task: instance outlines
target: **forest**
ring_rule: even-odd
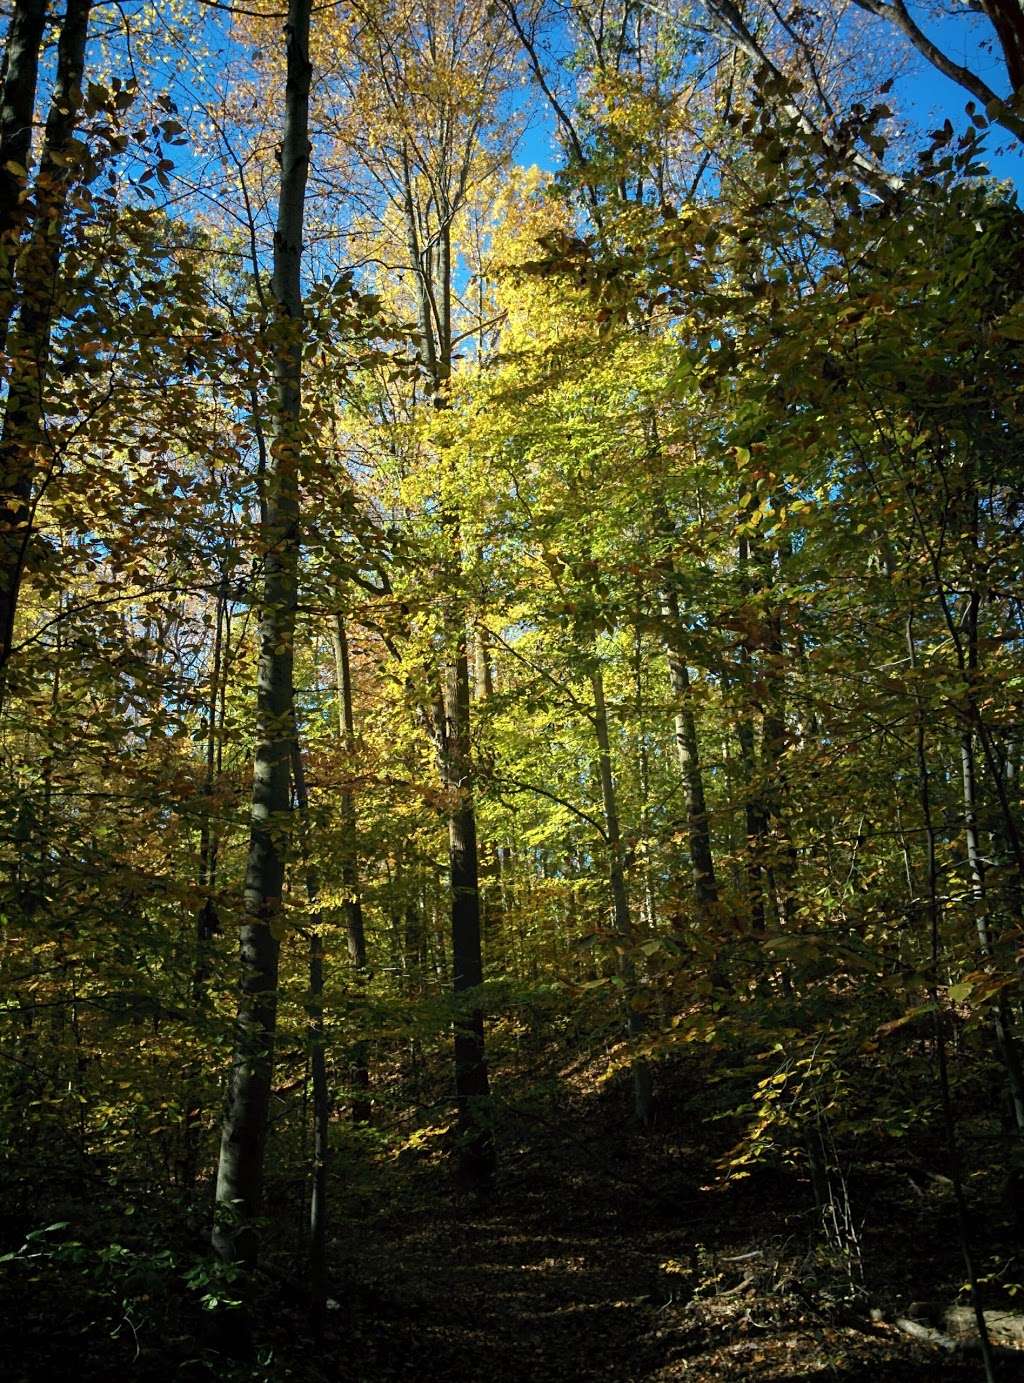
[[[0,131],[0,1355],[11,1383],[226,1380],[464,1383],[995,1380],[1024,1379],[1024,441],[1024,4],[1001,0],[1,0]]]

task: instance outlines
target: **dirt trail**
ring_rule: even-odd
[[[798,1280],[796,1269],[806,1270],[806,1225],[798,1232],[785,1197],[760,1184],[729,1192],[699,1189],[672,1156],[674,1140],[635,1140],[600,1129],[582,1142],[577,1138],[534,1128],[528,1142],[506,1152],[501,1192],[491,1206],[474,1208],[438,1190],[439,1169],[423,1169],[417,1206],[398,1208],[363,1224],[343,1252],[345,1276],[359,1283],[354,1336],[370,1357],[344,1379],[415,1379],[423,1383],[565,1383],[570,1380],[616,1383],[669,1380],[715,1383],[719,1380],[838,1380],[842,1383],[959,1383],[982,1378],[978,1361],[956,1361],[907,1340],[891,1328],[857,1328],[814,1298]],[[1024,1370],[1005,1369],[1006,1383]]]

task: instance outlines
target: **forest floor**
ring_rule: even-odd
[[[827,1234],[801,1157],[724,1182],[719,1164],[742,1127],[705,1057],[659,1065],[657,1119],[644,1134],[630,1124],[628,1076],[605,1080],[607,1057],[560,1068],[548,1052],[533,1070],[498,1070],[500,1177],[495,1197],[481,1204],[453,1191],[442,1131],[419,1129],[410,1104],[410,1135],[403,1151],[376,1130],[357,1138],[340,1125],[332,1169],[331,1306],[323,1339],[310,1338],[302,1286],[295,1279],[304,1198],[269,1208],[270,1227],[253,1324],[258,1350],[250,1363],[232,1363],[218,1349],[217,1313],[203,1312],[182,1267],[204,1252],[206,1214],[196,1215],[193,1244],[158,1252],[152,1288],[138,1281],[126,1305],[111,1247],[78,1260],[18,1259],[0,1315],[0,1373],[14,1382],[146,1383],[456,1383],[675,1383],[787,1383],[792,1379],[841,1383],[958,1383],[985,1377],[976,1347],[949,1354],[896,1328],[899,1317],[941,1326],[946,1309],[965,1299],[955,1208],[939,1134],[922,1121],[901,1138],[861,1138],[831,1194],[857,1235]],[[971,1179],[972,1223],[989,1306],[1016,1312],[1014,1281],[1024,1275],[1023,1254],[1002,1198],[1002,1176],[994,1172]],[[125,1197],[114,1194],[35,1208],[69,1223],[66,1234],[141,1250],[143,1207],[124,1220]],[[1000,1164],[990,1111],[975,1131],[974,1163]],[[998,1361],[997,1383],[1024,1380],[1024,1352],[1005,1348]],[[447,1071],[438,1066],[431,1092],[443,1108]],[[169,1233],[181,1214],[165,1195]]]
[[[956,1302],[964,1274],[949,1183],[911,1153],[901,1165],[851,1167],[846,1185],[860,1250],[824,1242],[812,1192],[797,1170],[764,1172],[723,1187],[708,1159],[706,1126],[670,1117],[672,1072],[662,1072],[662,1113],[652,1134],[630,1131],[627,1094],[621,1083],[598,1093],[587,1071],[563,1073],[557,1121],[544,1101],[529,1109],[505,1108],[500,1191],[491,1204],[475,1205],[446,1188],[443,1161],[427,1156],[410,1173],[404,1196],[389,1208],[349,1225],[345,1240],[335,1243],[338,1367],[326,1377],[455,1383],[674,1380],[709,1383],[713,1380],[840,1380],[844,1383],[979,1379],[985,1375],[975,1346],[953,1355],[901,1333],[890,1321],[910,1314],[925,1322],[930,1301],[937,1320]],[[1024,1379],[1024,1354],[1006,1349],[998,1360],[999,1380]]]

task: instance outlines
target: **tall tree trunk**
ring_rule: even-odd
[[[217,596],[213,653],[207,716],[206,760],[203,786],[204,810],[200,834],[199,888],[203,896],[196,922],[195,956],[193,970],[193,1002],[197,1007],[202,1003],[210,968],[209,950],[212,939],[219,931],[219,920],[215,900],[217,843],[215,826],[212,815],[212,801],[217,774],[218,732],[218,708],[222,692],[223,641],[226,597],[223,582]]]
[[[330,1098],[327,1079],[323,992],[324,986],[323,945],[319,930],[312,930],[309,943],[308,1036],[312,1076],[313,1106],[313,1171],[310,1203],[309,1280],[311,1324],[315,1338],[319,1339],[325,1327],[327,1306],[327,1208]]]
[[[213,939],[220,929],[214,894],[216,879],[216,848],[215,829],[212,817],[212,800],[217,770],[218,736],[218,707],[221,693],[225,599],[223,584],[217,595],[214,640],[207,707],[206,758],[203,788],[204,807],[200,835],[200,852],[198,885],[202,898],[195,920],[195,936],[191,985],[191,998],[196,1022],[201,1026],[211,966],[211,950]],[[184,1188],[192,1190],[198,1173],[201,1138],[200,1064],[190,1061],[184,1083],[184,1147],[181,1172]]]
[[[765,816],[761,801],[756,758],[754,725],[749,710],[744,708],[737,723],[737,735],[743,772],[745,839],[745,872],[752,927],[755,933],[764,933],[766,923],[764,902],[763,863],[766,828]]]
[[[971,590],[963,628],[966,641],[964,673],[967,679],[967,703],[964,726],[960,738],[965,836],[979,954],[984,963],[993,964],[996,958],[989,913],[983,854],[980,840],[974,726],[978,720],[976,681],[978,673],[978,620],[981,600],[980,591]],[[997,992],[993,1013],[993,1027],[996,1046],[1005,1069],[1015,1128],[1018,1136],[1024,1136],[1024,1083],[1019,1052],[1014,1036],[1009,998],[1004,988]]]
[[[502,916],[502,903],[500,881],[500,848],[491,846],[489,842],[478,841],[478,870],[482,882],[480,901],[482,940],[491,966],[501,944]],[[473,704],[485,706],[495,692],[488,631],[482,623],[477,625],[469,637],[472,650],[471,685]],[[482,558],[482,552],[478,547],[476,556],[478,563]]]
[[[979,953],[984,963],[992,964],[996,958],[990,926],[983,859],[978,827],[976,772],[973,733],[968,729],[961,735],[961,753],[965,834]],[[1018,1136],[1024,1136],[1024,1084],[1019,1053],[1013,1034],[1010,1004],[1005,989],[997,992],[993,1015],[993,1027],[997,1049],[1005,1069],[1015,1128]]]
[[[472,777],[471,744],[471,687],[466,619],[456,596],[448,600],[444,614],[447,650],[443,692],[433,712],[433,727],[442,777],[451,803],[448,814],[453,990],[455,999],[454,1056],[458,1138],[457,1177],[470,1190],[487,1191],[493,1182],[496,1160],[482,1010],[477,1002],[460,997],[480,988],[483,976],[478,847]],[[434,407],[443,410],[452,363],[451,308],[452,293],[451,218],[443,222],[434,254],[420,245],[413,182],[409,161],[404,153],[403,209],[410,266],[415,274],[423,356],[429,374]],[[449,545],[445,585],[456,587],[463,563],[461,529],[458,513],[449,507],[444,514],[444,534]]]
[[[38,173],[35,180],[35,210],[32,234],[16,268],[20,312],[11,332],[10,371],[6,409],[0,441],[0,704],[2,708],[21,580],[32,531],[33,488],[46,443],[44,420],[44,388],[57,305],[57,285],[67,201],[75,166],[72,142],[80,108],[85,53],[92,0],[68,0],[58,45],[56,74]]]
[[[341,792],[341,835],[342,847],[341,874],[344,893],[348,954],[359,986],[365,983],[367,957],[358,865],[358,845],[356,804],[351,782],[347,780]],[[332,631],[338,693],[339,733],[346,757],[348,774],[353,772],[355,761],[355,735],[349,647],[344,617],[337,613]],[[367,1123],[370,1117],[369,1076],[366,1044],[361,1042],[353,1048],[351,1077],[355,1093],[352,1103],[352,1118],[355,1123]]]
[[[637,994],[635,961],[632,954],[633,930],[626,884],[617,795],[611,762],[610,741],[602,671],[596,661],[591,670],[591,683],[594,705],[594,723],[599,753],[599,774],[604,812],[614,923],[619,942],[617,969],[624,984],[627,1030],[631,1040],[637,1039],[643,1030],[643,1017],[636,1005]],[[638,1122],[644,1125],[650,1123],[653,1107],[653,1088],[649,1062],[635,1056],[632,1063],[634,1110]]]
[[[668,667],[675,706],[674,736],[677,760],[685,796],[688,836],[695,897],[700,911],[704,911],[718,901],[718,889],[714,865],[697,730],[692,707],[692,689],[682,644],[680,611],[677,594],[670,582],[663,587],[662,604],[668,625],[665,642]]]
[[[676,570],[670,551],[659,561],[660,598],[663,620],[663,640],[675,707],[674,730],[676,756],[684,793],[692,877],[698,913],[703,914],[719,900],[697,730],[693,709],[692,689],[686,659],[686,643],[681,614]],[[672,537],[673,525],[666,503],[660,498],[655,501],[653,515],[656,532],[663,541]],[[652,410],[647,422],[652,448],[661,450],[656,419]]]
[[[737,724],[737,735],[744,772],[744,808],[746,841],[745,860],[748,898],[752,928],[756,934],[765,931],[764,863],[767,829],[767,816],[756,756],[753,710],[753,659],[749,639],[743,638],[739,651],[740,688],[743,704]],[[746,538],[740,538],[738,556],[743,590],[750,590],[746,570],[749,559],[749,550]]]
[[[31,150],[40,50],[48,5],[46,0],[16,0],[7,35],[2,68],[2,87],[0,91],[0,351],[4,350],[15,297],[15,269],[21,230],[25,217],[24,201]]]
[[[787,785],[784,758],[788,742],[787,717],[787,686],[782,615],[776,606],[765,616],[763,640],[765,650],[764,673],[766,696],[763,720],[763,759],[765,782],[763,800],[766,829],[775,839],[768,867],[769,886],[777,915],[788,925],[796,920],[797,905],[796,886],[797,857],[787,819]],[[773,584],[772,558],[767,552],[762,555],[763,589],[770,590]],[[787,543],[779,551],[780,561],[790,552]]]
[[[302,332],[301,258],[305,195],[309,158],[308,113],[311,71],[308,50],[311,0],[289,0],[286,40],[287,67],[280,195],[274,245],[273,295],[274,299],[275,434],[264,482],[265,518],[263,533],[264,576],[257,683],[257,738],[253,775],[250,841],[245,886],[246,916],[241,929],[241,976],[233,1064],[230,1075],[217,1178],[214,1247],[223,1258],[253,1264],[257,1247],[255,1225],[261,1198],[277,1007],[277,983],[287,836],[290,810],[289,769],[293,731],[293,649],[300,540],[298,474],[302,442],[301,413]]]
[[[919,667],[914,629],[914,614],[907,614],[905,630],[909,665],[914,678],[915,730],[915,752],[919,804],[925,837],[930,962],[928,987],[933,1013],[933,1029],[938,1069],[941,1106],[958,1220],[960,1245],[965,1264],[987,1382],[996,1383],[991,1347],[970,1234],[970,1216],[965,1192],[948,1068],[948,1059],[938,989],[942,942],[942,907],[939,894],[938,839],[931,798],[931,775],[927,755],[925,706],[916,675]]]
[[[477,840],[470,749],[470,683],[464,624],[461,639],[446,670],[443,775],[452,800],[449,810],[449,847],[453,989],[456,1006],[454,1037],[455,1079],[458,1126],[457,1177],[468,1190],[488,1190],[496,1169],[482,1009],[476,997],[464,1001],[461,996],[478,991],[483,979]]]
[[[309,1222],[309,1288],[311,1325],[316,1339],[322,1335],[326,1319],[327,1239],[327,1210],[330,1102],[327,1078],[323,996],[324,982],[322,926],[317,875],[310,848],[309,797],[297,725],[292,746],[292,769],[309,918],[307,1029],[313,1100],[313,1130],[312,1175]]]
[[[476,631],[474,643],[474,669],[475,699],[479,702],[486,702],[494,693],[494,680],[487,632],[481,625]]]

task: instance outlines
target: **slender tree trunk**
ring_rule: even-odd
[[[2,87],[0,91],[0,351],[4,350],[15,299],[15,267],[21,230],[25,217],[24,201],[31,151],[40,49],[48,5],[46,0],[16,0],[8,29],[2,67]]]
[[[479,702],[485,702],[490,699],[494,691],[494,681],[487,634],[482,627],[477,629],[474,644],[474,667],[475,699]]]
[[[965,832],[979,953],[983,961],[990,964],[994,962],[995,956],[988,912],[983,860],[978,829],[975,759],[973,734],[968,730],[961,735],[961,752]],[[1011,1010],[1006,991],[1001,989],[997,994],[993,1014],[993,1025],[996,1044],[1005,1070],[1017,1136],[1024,1136],[1024,1089],[1019,1052],[1013,1035]]]
[[[341,793],[341,840],[342,844],[341,877],[344,892],[348,953],[359,987],[365,984],[367,957],[358,864],[358,841],[355,797],[350,778],[354,769],[356,748],[349,648],[344,617],[338,612],[332,630],[338,694],[339,733],[346,757],[349,776]],[[366,1044],[361,1042],[353,1048],[351,1078],[355,1093],[352,1103],[352,1118],[355,1123],[366,1123],[370,1120],[369,1075]]]
[[[35,215],[32,233],[16,268],[20,312],[11,332],[10,371],[6,409],[0,441],[0,704],[2,708],[21,580],[32,532],[33,489],[46,444],[44,420],[44,388],[57,305],[57,283],[67,202],[75,165],[72,141],[80,108],[85,54],[92,0],[68,0],[58,45],[56,74],[35,187]]]
[[[200,835],[200,852],[198,886],[203,897],[195,921],[195,935],[191,983],[191,999],[196,1022],[201,1025],[210,974],[212,941],[220,929],[214,894],[216,867],[215,829],[212,818],[212,801],[217,769],[218,729],[218,707],[221,691],[225,595],[222,588],[217,595],[214,641],[207,708],[206,758],[203,788],[204,807]],[[200,1064],[189,1062],[184,1083],[184,1146],[181,1171],[182,1184],[188,1191],[194,1187],[198,1173],[201,1139],[201,1125]]]
[[[978,619],[980,607],[980,593],[974,589],[969,596],[965,622],[966,652],[964,671],[968,682],[966,722],[960,738],[965,835],[979,953],[984,963],[992,964],[996,958],[990,922],[984,864],[978,822],[978,796],[974,732],[972,728],[978,719],[976,688],[978,669]],[[1024,1137],[1024,1083],[1019,1052],[1014,1036],[1009,998],[1004,988],[997,992],[993,1013],[993,1026],[996,1045],[1006,1073],[1008,1090],[1017,1134]]]
[[[484,841],[478,841],[478,869],[482,882],[480,901],[482,940],[488,959],[488,963],[492,965],[501,941],[502,919],[502,905],[500,881],[500,850]],[[493,675],[487,629],[479,624],[469,635],[472,651],[471,687],[473,704],[484,706],[493,695],[494,689]],[[477,561],[482,555],[478,548]]]
[[[327,1239],[327,1210],[330,1102],[327,1078],[323,996],[324,980],[322,926],[317,875],[310,848],[309,797],[300,742],[296,726],[292,748],[292,769],[309,915],[309,952],[308,959],[309,993],[307,1003],[307,1036],[312,1084],[313,1128],[312,1171],[309,1225],[309,1285],[311,1326],[316,1339],[322,1335],[326,1319]]]
[[[760,798],[753,723],[750,714],[744,709],[737,724],[737,735],[744,772],[744,800],[746,880],[752,927],[755,933],[763,933],[766,925],[764,900],[763,869],[764,842],[766,831],[765,818]]]
[[[619,939],[617,970],[624,983],[627,1029],[631,1041],[637,1039],[643,1030],[643,1017],[636,1006],[637,992],[635,962],[632,955],[633,929],[626,884],[617,795],[611,762],[610,741],[603,678],[599,664],[595,663],[590,674],[594,706],[594,722],[599,754],[599,774],[605,819],[610,881],[615,929]],[[650,1066],[644,1059],[634,1057],[632,1067],[635,1116],[640,1124],[647,1125],[651,1119],[653,1108],[653,1090]]]
[[[315,1338],[321,1336],[325,1325],[327,1300],[327,1204],[329,1141],[328,1136],[330,1101],[326,1069],[323,992],[324,983],[322,938],[317,930],[310,935],[309,952],[309,970],[308,1037],[311,1055],[314,1133],[313,1152],[313,1173],[310,1204],[310,1235],[309,1254],[311,1321]]]
[[[650,842],[652,838],[650,806],[650,759],[643,712],[644,691],[643,672],[643,638],[638,624],[634,629],[633,673],[634,679],[634,712],[637,728],[636,736],[637,740],[636,750],[639,793],[639,822],[641,839],[644,843],[640,867],[642,883],[641,921],[644,931],[653,932],[657,924],[657,913]]]
[[[1024,880],[1016,866],[1012,842],[1006,828],[1004,814],[1000,811],[993,826],[993,835],[1004,878],[1003,888],[1007,915],[1013,919],[1024,919]],[[1016,748],[1011,734],[1000,748],[998,770],[1001,775],[1004,796],[1008,803],[1019,798],[1017,761],[1015,757]]]
[[[930,951],[929,995],[933,1011],[933,1027],[938,1068],[941,1106],[957,1213],[960,1244],[969,1283],[987,1383],[995,1383],[994,1362],[970,1235],[970,1217],[966,1197],[948,1069],[948,1058],[938,991],[942,918],[937,851],[937,837],[931,800],[931,777],[927,755],[925,711],[919,686],[915,678],[915,750],[919,803],[925,835],[927,895]],[[911,669],[916,675],[918,664],[912,612],[906,619],[906,641]]]
[[[453,989],[455,999],[454,1056],[458,1138],[457,1177],[465,1188],[485,1193],[492,1186],[496,1165],[482,1009],[474,999],[464,1000],[460,996],[479,989],[483,979],[478,843],[472,779],[471,740],[471,688],[466,620],[456,596],[447,602],[445,613],[447,645],[443,695],[434,711],[434,732],[442,778],[452,803],[448,813]],[[412,176],[404,151],[403,209],[410,264],[415,275],[424,361],[430,376],[434,408],[444,409],[452,362],[451,309],[452,292],[451,219],[443,220],[434,254],[420,245]],[[444,532],[449,545],[447,583],[455,586],[463,564],[461,530],[458,513],[450,508],[444,515]]]
[[[445,785],[454,800],[449,810],[449,847],[453,989],[456,1006],[454,1039],[455,1079],[459,1137],[457,1167],[459,1181],[469,1189],[486,1192],[494,1177],[496,1157],[491,1120],[489,1080],[485,1049],[483,1014],[478,997],[462,1000],[461,995],[477,993],[483,981],[477,839],[470,751],[470,681],[464,627],[462,637],[447,668],[443,762]]]
[[[195,956],[193,970],[193,1002],[197,1007],[203,1002],[210,969],[209,949],[212,939],[219,931],[219,921],[214,895],[216,879],[216,830],[212,815],[212,801],[217,773],[218,723],[218,707],[221,695],[223,644],[226,599],[222,585],[217,597],[214,641],[207,718],[206,762],[203,787],[204,807],[200,836],[199,888],[204,897],[196,920]]]
[[[767,829],[767,819],[756,755],[752,692],[753,676],[752,655],[748,640],[744,639],[740,647],[740,685],[744,703],[737,725],[737,735],[744,772],[744,804],[746,847],[746,875],[752,927],[755,933],[763,933],[765,929],[764,861]],[[750,555],[746,538],[740,538],[738,555],[744,589],[750,588],[745,573]]]
[[[675,702],[675,747],[685,798],[690,855],[695,897],[700,911],[704,911],[718,901],[718,890],[712,850],[697,729],[692,707],[692,689],[681,638],[681,622],[678,598],[670,582],[663,589],[662,604],[668,627],[665,642],[670,681]]]
[[[764,631],[765,658],[764,679],[767,691],[763,722],[763,759],[765,779],[763,799],[766,830],[776,838],[768,868],[770,887],[777,915],[787,924],[795,922],[797,909],[796,882],[797,858],[787,820],[787,787],[784,757],[788,743],[786,666],[782,616],[776,607],[765,618]],[[765,590],[770,589],[773,583],[771,557],[765,553],[762,562]],[[781,549],[780,558],[788,554],[788,546]]]
[[[290,0],[286,33],[287,67],[280,195],[274,246],[273,292],[276,314],[273,326],[275,378],[275,435],[265,475],[264,577],[257,684],[257,740],[254,763],[250,842],[245,887],[246,916],[241,929],[241,978],[233,1064],[230,1076],[217,1179],[214,1247],[223,1258],[253,1265],[257,1247],[255,1221],[260,1208],[276,1022],[278,961],[283,922],[282,902],[290,805],[289,770],[293,732],[293,647],[300,538],[298,473],[302,442],[301,417],[302,319],[301,264],[305,193],[309,158],[308,115],[310,81],[309,42],[310,0]]]
[[[698,913],[703,914],[718,901],[718,894],[697,729],[693,712],[691,684],[686,659],[685,639],[678,593],[676,572],[670,553],[659,562],[664,645],[675,706],[674,733],[676,755],[684,793],[692,877]],[[654,524],[659,537],[667,540],[672,536],[673,526],[666,504],[660,498],[654,505]],[[660,450],[657,424],[652,412],[647,421],[652,447]]]

